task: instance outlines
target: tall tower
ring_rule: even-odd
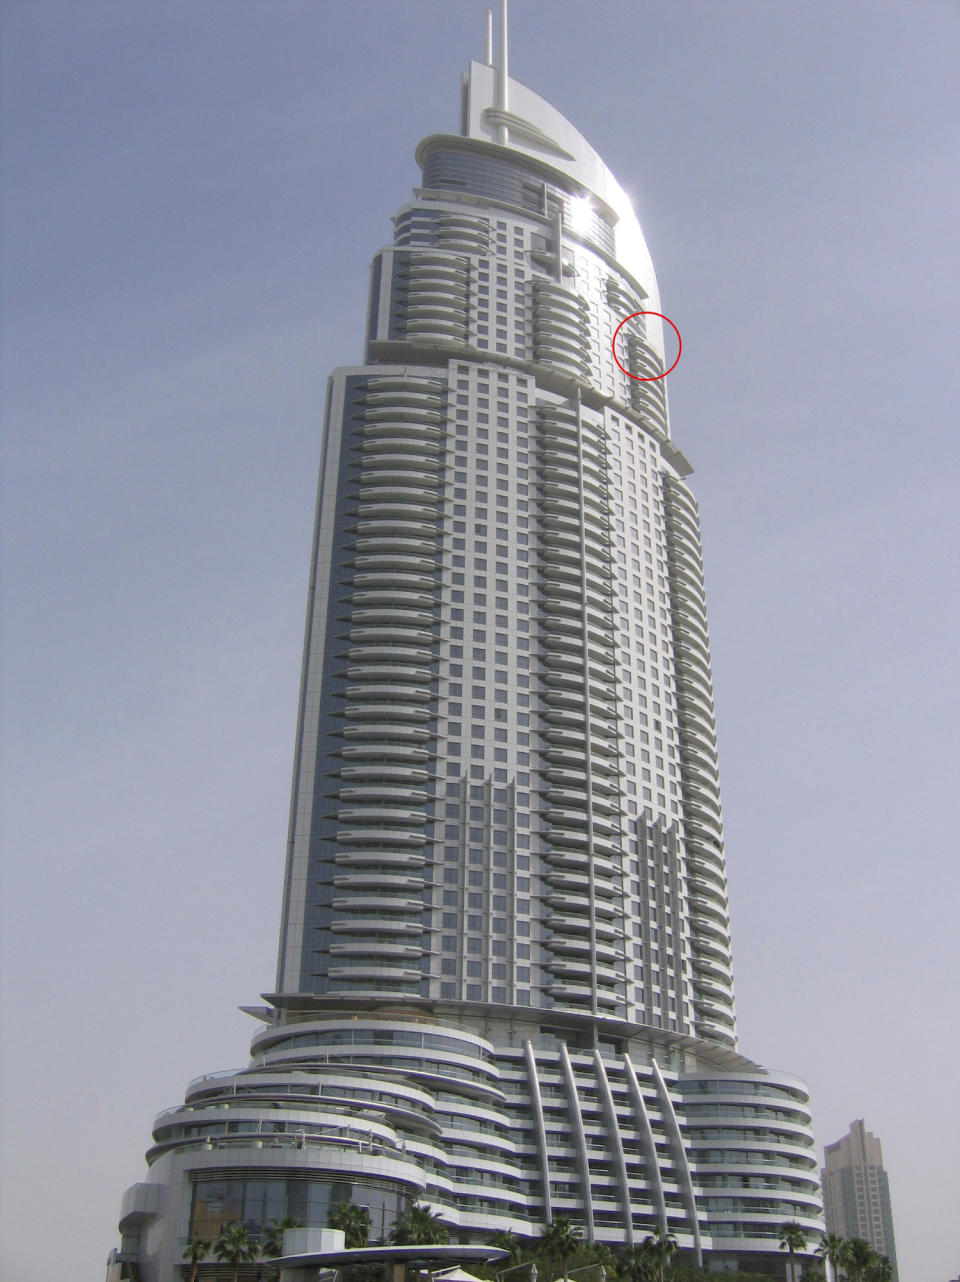
[[[823,1228],[807,1093],[799,1080],[767,1072],[737,1051],[711,676],[697,506],[686,480],[692,469],[669,435],[658,287],[630,201],[595,151],[558,112],[508,74],[504,31],[498,58],[473,63],[463,78],[459,133],[430,135],[416,150],[422,181],[395,219],[393,243],[373,256],[363,364],[337,370],[329,380],[308,610],[276,992],[267,995],[248,1068],[191,1082],[184,1106],[156,1119],[148,1180],[127,1191],[117,1269],[157,1282],[176,1277],[185,1243],[239,1219],[255,1230],[282,1213],[321,1227],[333,1202],[350,1199],[368,1206],[377,1238],[415,1198],[439,1210],[455,1238],[483,1241],[497,1228],[535,1237],[560,1212],[573,1217],[589,1240],[631,1245],[662,1224],[691,1259],[783,1273],[779,1225],[795,1219],[814,1235]],[[617,353],[611,347],[619,322],[639,312]]]
[[[847,1135],[825,1148],[825,1165],[822,1172],[825,1211],[828,1230],[844,1237],[858,1237],[868,1242],[879,1254],[887,1256],[893,1265],[895,1282],[898,1276],[891,1201],[888,1177],[884,1167],[880,1139],[866,1130],[862,1119],[853,1122]]]

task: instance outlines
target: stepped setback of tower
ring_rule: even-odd
[[[653,266],[629,201],[597,154],[555,109],[492,65],[473,62],[463,80],[460,133],[427,137],[417,149],[422,184],[395,217],[393,243],[373,257],[364,362],[331,375],[326,404],[276,988],[253,1013],[262,1021],[247,1068],[192,1081],[183,1104],[157,1117],[146,1179],[126,1192],[113,1276],[167,1282],[181,1274],[184,1245],[238,1219],[255,1231],[285,1213],[318,1228],[339,1200],[367,1205],[377,1239],[416,1198],[440,1212],[454,1240],[485,1241],[498,1228],[533,1237],[560,1212],[569,1215],[592,1241],[629,1245],[665,1225],[689,1259],[783,1275],[779,1226],[796,1220],[813,1236],[824,1228],[807,1094],[798,1079],[766,1071],[737,1051],[713,701],[697,506],[687,482],[691,467],[671,439],[663,381],[631,379],[613,358],[613,331],[628,314],[661,311]],[[634,374],[650,378],[665,369],[660,321],[639,317],[617,353]]]

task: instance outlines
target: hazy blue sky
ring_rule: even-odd
[[[325,379],[332,365],[359,360],[368,263],[417,178],[412,149],[424,134],[456,129],[459,70],[482,51],[483,5],[472,0],[179,0],[8,0],[2,5],[5,502],[5,1023],[6,1276],[13,1282],[99,1282],[124,1188],[140,1177],[153,1114],[179,1101],[189,1077],[244,1063],[253,1023],[235,1009],[273,985],[302,626]],[[958,159],[960,8],[955,0],[673,0],[672,4],[513,0],[511,69],[582,128],[634,196],[685,353],[669,381],[674,437],[694,462],[703,518],[721,745],[741,1049],[809,1080],[821,1145],[860,1117],[881,1137],[891,1181],[902,1282],[945,1282],[960,1269],[958,746]]]

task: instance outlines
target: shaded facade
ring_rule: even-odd
[[[847,1135],[825,1147],[825,1163],[822,1174],[825,1215],[829,1231],[845,1238],[855,1237],[865,1240],[880,1254],[888,1257],[893,1267],[895,1281],[898,1275],[891,1200],[888,1177],[884,1167],[880,1140],[866,1129],[861,1118],[853,1122]]]
[[[368,1204],[377,1237],[414,1198],[440,1211],[456,1239],[485,1241],[496,1228],[536,1237],[557,1212],[569,1214],[592,1240],[629,1245],[664,1224],[691,1258],[783,1274],[778,1226],[795,1219],[815,1235],[823,1226],[807,1092],[796,1078],[767,1072],[737,1049],[712,687],[698,517],[687,460],[671,439],[663,380],[664,338],[655,315],[631,321],[614,358],[612,336],[625,316],[661,311],[653,266],[629,201],[598,155],[555,109],[507,75],[505,46],[497,62],[472,63],[462,82],[460,133],[427,137],[416,150],[422,183],[394,219],[394,240],[373,257],[364,362],[331,375],[326,406],[277,977],[246,1069],[200,1078],[155,1124],[148,1179],[127,1192],[116,1272],[163,1282],[176,1275],[185,1242],[239,1218],[254,1230],[281,1213],[320,1227],[336,1200]]]

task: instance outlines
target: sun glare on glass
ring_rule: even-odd
[[[570,224],[573,229],[581,232],[585,231],[592,225],[593,217],[593,205],[589,196],[581,196],[570,199]]]

